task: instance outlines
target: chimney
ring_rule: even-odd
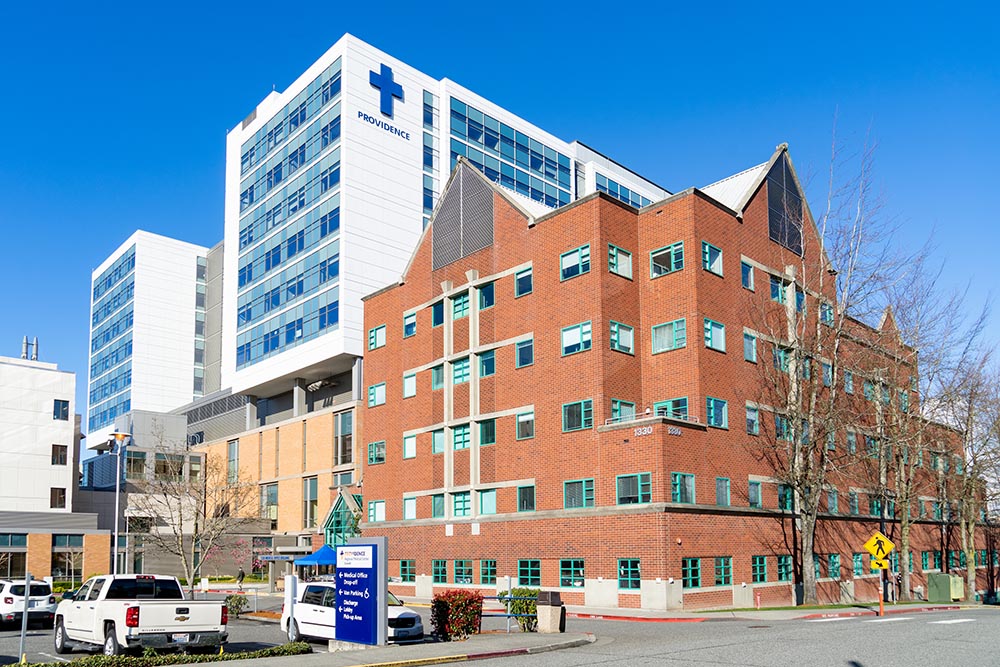
[[[37,336],[35,336],[32,343],[33,349],[31,360],[37,361],[39,352],[38,351],[38,340]]]
[[[27,336],[24,336],[22,344],[22,350],[21,359],[28,359],[28,348],[29,344]]]

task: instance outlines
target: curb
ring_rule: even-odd
[[[626,621],[631,622],[664,623],[696,623],[708,621],[708,618],[675,618],[653,617],[643,617],[619,615],[596,614],[580,613],[567,613],[568,618],[595,620]]]
[[[578,647],[593,643],[596,639],[595,635],[586,632],[586,636],[579,639],[529,648],[520,648],[464,654],[460,654],[375,663],[360,663],[351,667],[415,667],[447,663],[490,659],[542,653],[558,650]]]
[[[868,616],[879,616],[875,610],[866,610],[862,611],[838,613],[819,613],[806,615],[798,617],[794,620],[812,620],[828,618],[844,618]],[[910,613],[924,613],[942,611],[960,611],[963,607],[959,605],[952,606],[930,607],[898,608],[886,610],[885,615],[903,614]]]

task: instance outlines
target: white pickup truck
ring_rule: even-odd
[[[54,627],[54,649],[59,654],[66,654],[76,645],[100,645],[105,655],[117,655],[125,651],[147,647],[159,649],[193,651],[216,648],[227,641],[228,610],[223,602],[185,600],[180,584],[175,577],[155,575],[106,575],[91,578],[75,592],[67,593],[56,609]]]

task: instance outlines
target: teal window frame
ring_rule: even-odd
[[[791,425],[791,420],[786,416],[779,414],[775,414],[775,438],[780,441],[788,442],[792,441],[793,435]]]
[[[714,586],[727,586],[732,585],[732,556],[714,557],[714,572],[715,576],[714,581]]]
[[[458,320],[467,317],[469,312],[469,295],[468,290],[452,297],[452,320]]]
[[[494,282],[489,282],[481,285],[477,288],[479,309],[481,311],[491,308],[495,305],[495,286]]]
[[[434,559],[432,562],[432,583],[440,584],[444,584],[448,583],[447,565],[449,561],[442,559]]]
[[[705,405],[706,425],[715,428],[728,429],[728,404],[725,400],[707,396]]]
[[[454,584],[473,584],[473,570],[472,561],[468,559],[457,559],[453,561],[454,573]]]
[[[653,279],[674,273],[683,270],[684,266],[684,242],[680,241],[669,245],[658,248],[650,252],[650,278]],[[663,263],[655,261],[660,256],[665,260]]]
[[[590,244],[585,245],[575,248],[560,255],[560,281],[563,282],[590,272]],[[572,264],[567,264],[567,260],[572,260]]]
[[[726,352],[726,346],[725,325],[709,318],[704,318],[704,342],[706,348],[721,352]]]
[[[560,338],[562,356],[568,356],[592,349],[592,321],[581,322],[561,329]],[[575,333],[577,334],[578,342],[567,345],[566,335]]]
[[[495,375],[496,371],[495,350],[489,350],[478,354],[479,366],[479,377],[482,378],[489,377]]]
[[[635,403],[618,399],[611,399],[611,418],[618,421],[622,421],[635,418]]]
[[[857,433],[853,431],[849,430],[846,433],[847,445],[848,453],[852,454],[856,454],[857,450]]]
[[[634,328],[628,325],[612,320],[610,322],[610,346],[611,350],[622,352],[627,354],[634,355],[635,341],[634,332]],[[622,343],[623,335],[626,331],[628,335],[623,337],[628,339],[628,345]]]
[[[663,416],[674,419],[686,420],[688,416],[688,397],[677,397],[654,403],[653,408],[654,415],[659,416]]]
[[[751,564],[752,576],[752,583],[767,583],[767,557],[762,555],[753,555]]]
[[[840,554],[828,554],[828,569],[827,573],[829,578],[836,580],[839,580],[841,575],[840,571],[841,567]]]
[[[405,314],[403,320],[403,339],[416,335],[417,326],[416,313]]]
[[[822,382],[824,387],[831,387],[833,380],[833,374],[832,365],[825,362],[821,362]]]
[[[748,481],[748,506],[752,508],[761,509],[763,506],[762,489],[762,483],[759,481]]]
[[[471,502],[471,494],[468,490],[463,492],[456,492],[451,494],[452,504],[452,517],[463,517],[470,516],[472,511]]]
[[[608,244],[608,268],[610,273],[632,280],[632,253],[612,244]],[[627,257],[627,262],[622,262],[622,257]],[[623,264],[627,264],[627,270],[623,269]]]
[[[529,412],[519,413],[515,416],[516,436],[516,440],[522,440],[533,439],[535,434],[534,419],[534,411]],[[523,431],[522,424],[526,424],[530,421],[530,434],[526,435],[522,435]],[[530,420],[522,418],[530,416]]]
[[[463,357],[452,362],[453,385],[455,386],[469,382],[471,373],[471,366],[469,357]]]
[[[518,559],[518,586],[523,587],[535,586],[536,587],[541,585],[541,561],[537,559]]]
[[[400,580],[404,583],[411,583],[415,582],[415,575],[416,571],[415,564],[415,560],[411,559],[404,559],[399,561]]]
[[[515,368],[522,368],[530,366],[534,364],[533,343],[533,338],[515,343]],[[528,359],[525,361],[522,360],[524,350],[527,350]]]
[[[849,491],[849,514],[852,516],[857,516],[860,514],[859,499],[858,493],[855,491]]]
[[[439,429],[431,432],[432,445],[431,449],[433,454],[444,453],[444,429]]]
[[[444,301],[440,300],[431,305],[432,319],[432,329],[443,325],[444,321]]]
[[[368,522],[371,523],[385,521],[385,500],[374,500],[368,502]],[[379,508],[381,507],[381,513],[383,517],[382,519],[377,518],[379,514]]]
[[[404,399],[416,396],[417,385],[416,384],[416,373],[408,373],[403,376],[402,387],[403,391],[402,395]]]
[[[651,472],[620,475],[616,476],[616,505],[641,504],[651,502]],[[623,486],[628,487],[623,489]]]
[[[657,354],[683,348],[686,347],[686,318],[681,318],[676,320],[654,325],[651,330],[652,338],[652,354]],[[669,338],[669,345],[665,347],[657,345],[658,337],[661,344]],[[658,335],[658,330],[664,330],[663,334]]]
[[[386,342],[386,325],[382,324],[369,330],[368,335],[368,349],[373,350],[385,346]]]
[[[682,588],[687,589],[700,588],[701,584],[701,577],[700,558],[682,558]]]
[[[385,463],[386,455],[386,442],[384,440],[368,443],[368,465],[374,465]]]
[[[374,407],[385,404],[386,400],[386,384],[383,382],[368,386],[368,407]],[[380,391],[381,389],[381,397],[380,395]]]
[[[839,514],[839,492],[835,489],[829,489],[827,492],[827,511],[831,514]]]
[[[731,506],[731,482],[729,478],[723,477],[716,477],[716,506]]]
[[[496,489],[478,490],[479,514],[482,515],[493,515],[497,514]]]
[[[792,556],[787,554],[777,555],[777,581],[792,581],[793,569]]]
[[[778,509],[781,511],[793,511],[794,505],[794,490],[790,485],[782,484],[778,484],[777,489],[777,495]]]
[[[584,399],[584,400],[563,404],[562,409],[562,430],[564,433],[589,429],[593,427],[593,404],[592,399]],[[578,426],[570,426],[568,424],[573,415],[568,412],[579,406],[580,417]]]
[[[696,480],[694,474],[677,472],[671,472],[671,502],[675,503],[692,504],[696,504]]]
[[[751,291],[755,291],[754,278],[754,270],[752,265],[744,261],[741,261],[741,283],[742,287]]]
[[[409,435],[407,436],[403,436],[402,443],[402,458],[407,459],[416,458],[416,449],[417,435]]]
[[[771,301],[781,304],[785,304],[787,299],[786,294],[788,283],[782,279],[774,275],[769,275],[770,291],[770,297]]]
[[[535,485],[524,485],[517,487],[517,512],[534,512],[536,505]],[[528,507],[528,494],[521,492],[529,490],[530,488],[530,507]]]
[[[820,322],[828,327],[832,327],[834,324],[834,310],[832,304],[824,301],[821,301],[819,306]]]
[[[618,570],[618,590],[639,590],[641,587],[641,563],[640,559],[634,558],[626,558],[617,560]]]
[[[491,418],[478,422],[479,428],[479,442],[480,446],[487,446],[496,444],[496,420]]]
[[[581,508],[594,507],[595,498],[594,489],[594,478],[583,478],[585,479],[568,480],[563,482],[563,509],[577,509]],[[571,495],[575,497],[578,494],[571,492],[571,488],[579,486],[579,497],[582,504],[576,505],[568,505]]]
[[[844,390],[846,394],[853,395],[854,391],[853,372],[849,371],[845,371],[844,376]]]
[[[760,429],[760,423],[759,408],[755,406],[746,405],[746,433],[752,435],[759,435]]]
[[[469,424],[456,425],[452,430],[453,442],[453,450],[457,451],[467,449],[470,447],[471,439],[471,429]]]
[[[514,291],[515,299],[533,293],[533,278],[532,267],[526,268],[514,273]]]
[[[560,559],[560,575],[559,586],[569,588],[582,588],[585,580],[585,563],[584,559]]]
[[[757,336],[746,332],[744,332],[743,340],[744,342],[744,360],[753,363],[757,363],[758,358],[757,351]]]
[[[791,352],[789,349],[779,346],[774,346],[773,351],[773,364],[775,369],[784,373],[789,373]]]
[[[702,241],[702,265],[704,270],[719,276],[723,276],[723,250],[706,241]]]
[[[403,520],[416,520],[416,511],[417,499],[414,495],[413,497],[404,497],[402,500],[402,516]]]
[[[431,374],[431,390],[437,390],[442,389],[444,385],[444,365],[433,366],[430,370]]]
[[[861,577],[864,573],[863,554],[859,552],[852,553],[852,573],[853,577]]]
[[[479,579],[480,585],[495,585],[497,581],[497,568],[495,559],[480,559],[480,575]]]
[[[445,515],[445,509],[444,494],[435,494],[431,496],[432,511],[431,514],[432,518],[443,518]]]

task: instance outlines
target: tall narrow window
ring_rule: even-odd
[[[416,313],[412,313],[404,316],[403,338],[410,337],[416,334]]]
[[[516,438],[519,440],[534,438],[534,412],[529,412],[516,415]]]
[[[533,289],[532,270],[529,266],[529,268],[519,271],[515,275],[515,297],[520,297],[532,293]]]
[[[634,354],[634,342],[633,327],[613,321],[610,321],[610,346],[612,350],[623,352],[630,354]]]
[[[746,262],[741,262],[741,282],[743,287],[752,291],[754,290],[754,274],[752,265],[751,265]]]
[[[744,333],[744,357],[747,362],[757,363],[757,337],[749,333]]]
[[[485,310],[492,307],[495,302],[495,296],[494,283],[490,282],[480,286],[478,289],[479,297],[479,310]]]
[[[706,421],[707,425],[719,428],[728,428],[728,417],[727,402],[724,400],[710,397],[706,397]]]
[[[704,322],[704,330],[705,346],[710,349],[716,350],[722,352],[726,352],[725,337],[725,325],[705,317]]]
[[[533,339],[528,339],[528,340],[517,342],[515,346],[516,364],[516,368],[519,368],[532,365],[533,363]]]
[[[722,255],[722,251],[717,247],[707,242],[702,241],[702,255],[703,269],[712,273],[723,276]]]
[[[614,245],[609,245],[609,255],[608,266],[610,272],[630,279],[632,278],[632,257],[630,253]]]

